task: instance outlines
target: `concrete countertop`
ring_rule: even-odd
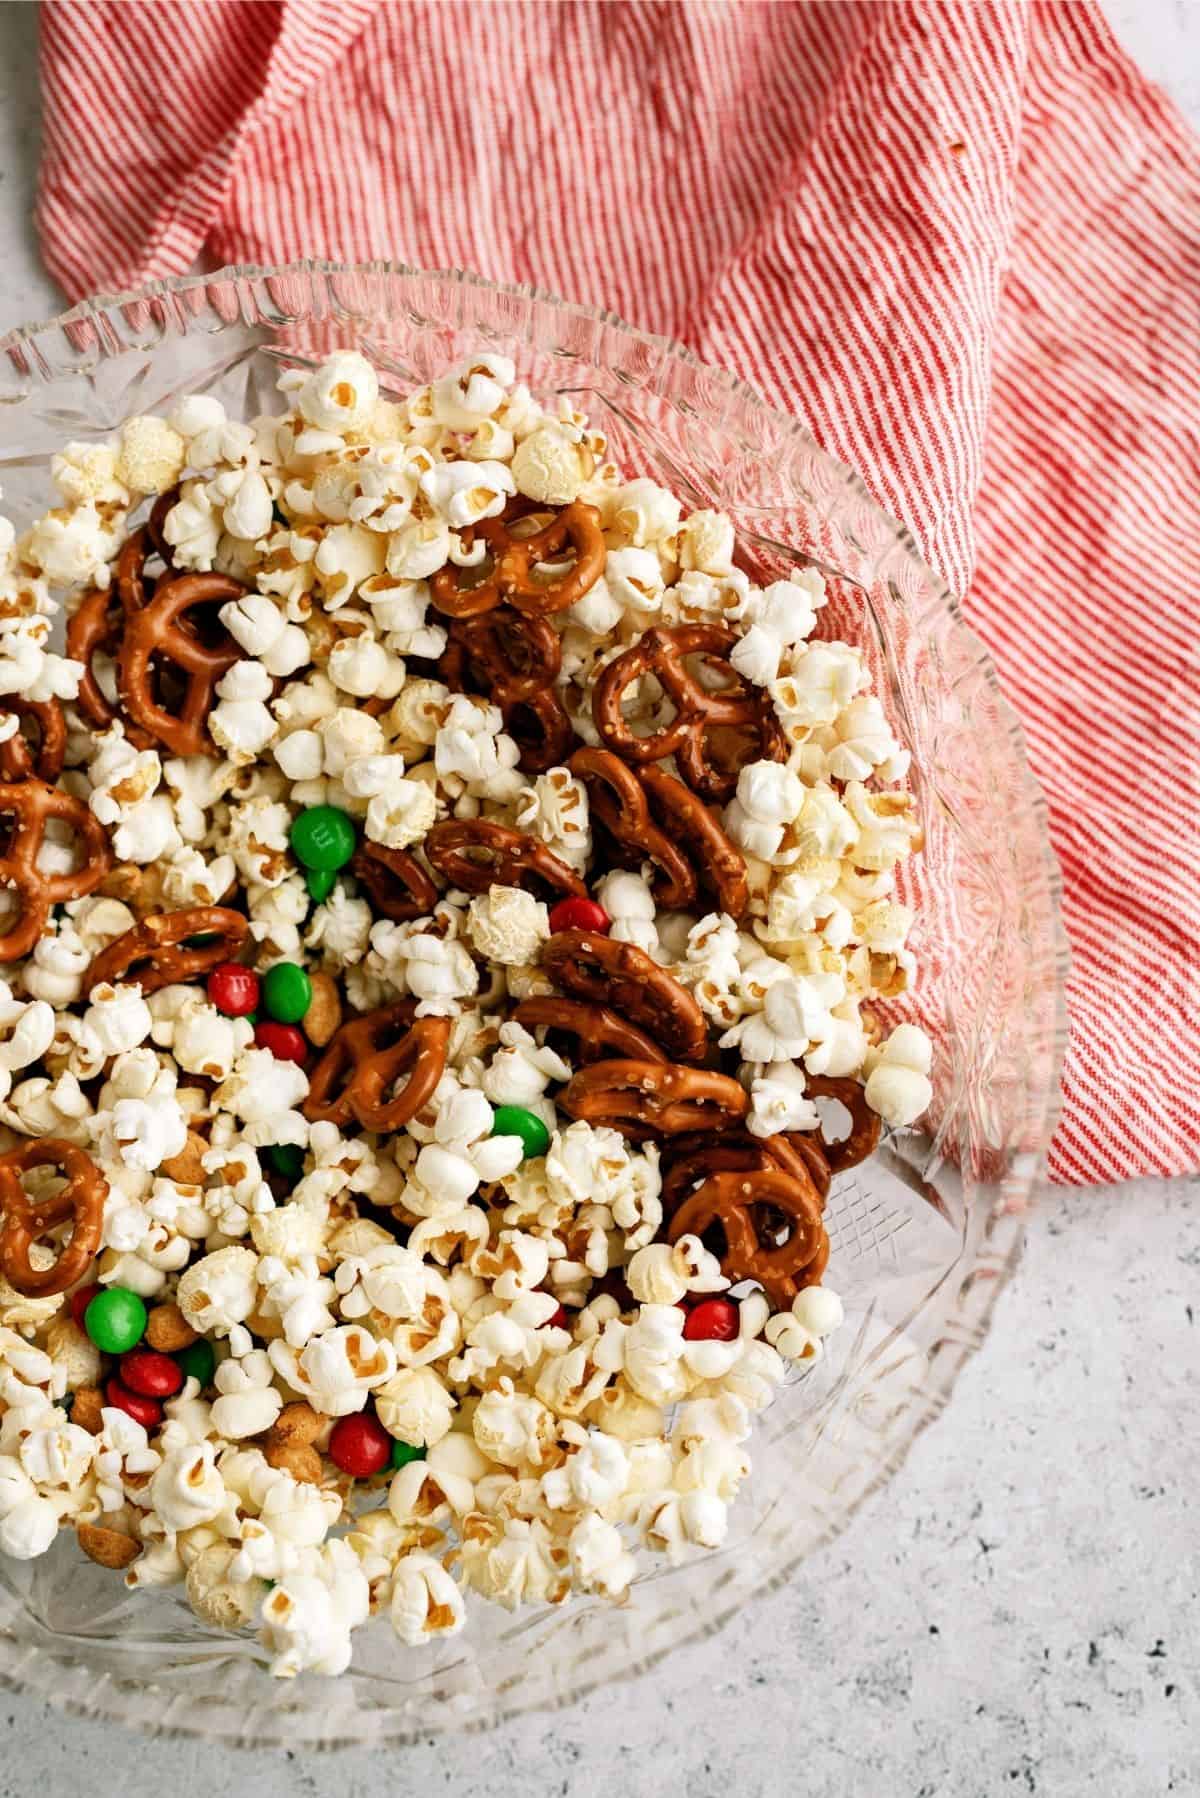
[[[1193,1424],[1200,1299],[1200,1181],[1145,1181],[1114,1189],[1049,1192],[1031,1222],[1026,1260],[945,1416],[921,1437],[903,1471],[795,1581],[653,1675],[556,1714],[528,1718],[486,1736],[332,1759],[144,1739],[115,1727],[62,1718],[46,1705],[0,1690],[0,1798],[119,1786],[123,1798],[340,1794],[345,1798],[380,1798],[386,1792],[562,1794],[562,1798],[714,1798],[729,1791],[741,1798],[985,1798],[1010,1792],[1060,1798],[1147,1798],[1200,1791],[1200,1659],[1195,1609],[1200,1437]],[[37,149],[36,8],[0,6],[0,328],[52,314],[62,301],[39,265],[30,216]],[[1113,0],[1106,8],[1122,40],[1200,124],[1200,7],[1195,0]]]

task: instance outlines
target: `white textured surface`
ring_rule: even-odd
[[[124,1798],[311,1795],[375,1798],[400,1790],[462,1798],[478,1792],[617,1798],[686,1791],[688,1797],[985,1798],[1008,1792],[1066,1798],[1144,1798],[1200,1791],[1200,1658],[1195,1618],[1200,1440],[1194,1425],[1200,1301],[1200,1181],[1048,1195],[1031,1225],[1027,1260],[946,1416],[920,1440],[903,1471],[828,1553],[721,1634],[633,1687],[614,1689],[559,1715],[527,1719],[488,1736],[382,1755],[302,1756],[239,1754],[185,1742],[143,1740],[114,1728],[60,1718],[47,1707],[0,1691],[0,1798],[119,1786]],[[39,267],[29,219],[38,135],[34,6],[0,6],[0,329],[54,312],[61,302]],[[1200,4],[1195,0],[1116,0],[1107,7],[1122,40],[1200,125]]]

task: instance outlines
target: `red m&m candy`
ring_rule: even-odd
[[[255,1043],[260,1047],[269,1049],[276,1058],[303,1064],[307,1056],[309,1046],[307,1040],[297,1026],[264,1019],[255,1026]]]
[[[549,911],[549,923],[552,933],[574,929],[585,930],[598,934],[606,934],[610,928],[611,920],[602,906],[589,899],[570,897],[559,902]]]
[[[261,984],[259,976],[252,970],[234,962],[226,962],[213,969],[207,980],[207,993],[212,1004],[225,1015],[233,1017],[245,1017],[256,1009],[259,1001]]]
[[[76,1291],[71,1297],[69,1302],[72,1319],[80,1329],[84,1329],[84,1316],[91,1301],[102,1290],[98,1284],[91,1284]]]
[[[740,1318],[739,1307],[735,1302],[723,1297],[710,1297],[699,1302],[688,1312],[682,1335],[686,1341],[714,1340],[719,1341],[733,1341],[739,1336]]]
[[[181,1390],[184,1382],[184,1372],[172,1358],[155,1350],[138,1348],[123,1355],[120,1362],[120,1377],[125,1387],[135,1394],[154,1399],[170,1398]]]
[[[333,1428],[328,1447],[329,1456],[339,1468],[355,1477],[368,1477],[379,1472],[387,1466],[391,1458],[392,1438],[372,1413],[364,1412],[340,1418]]]
[[[108,1405],[122,1410],[149,1431],[162,1421],[162,1407],[159,1400],[131,1391],[117,1377],[111,1377],[106,1383],[105,1391]]]

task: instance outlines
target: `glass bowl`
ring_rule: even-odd
[[[135,1593],[79,1555],[68,1531],[42,1560],[0,1564],[0,1678],[60,1705],[148,1728],[264,1745],[370,1745],[484,1725],[521,1711],[570,1701],[720,1627],[746,1600],[789,1577],[901,1463],[917,1432],[947,1404],[960,1368],[983,1340],[996,1298],[1019,1258],[1023,1215],[1053,1130],[1063,1038],[1065,951],[1042,797],[1026,762],[1020,728],[984,651],[903,530],[874,504],[860,480],[738,380],[610,316],[533,291],[382,263],[351,268],[307,262],[276,270],[230,269],[80,306],[52,323],[8,335],[0,359],[3,506],[20,526],[49,503],[48,457],[67,440],[102,438],[130,414],[167,408],[182,392],[213,392],[238,416],[276,408],[280,360],[310,360],[338,345],[359,346],[398,390],[420,384],[480,347],[508,353],[538,395],[567,394],[609,437],[612,454],[629,474],[650,474],[690,504],[730,513],[753,574],[773,579],[798,563],[817,562],[832,582],[819,633],[860,643],[912,765],[927,841],[906,879],[918,908],[919,987],[895,1011],[922,1021],[935,1037],[935,1098],[926,1127],[887,1139],[874,1159],[836,1183],[829,1202],[830,1285],[844,1297],[848,1318],[820,1365],[788,1382],[752,1437],[753,1472],[736,1506],[728,1546],[678,1567],[652,1566],[620,1608],[590,1598],[514,1615],[476,1601],[465,1633],[431,1649],[404,1649],[384,1621],[359,1632],[354,1666],[341,1680],[273,1681],[254,1640],[214,1634],[173,1591]]]

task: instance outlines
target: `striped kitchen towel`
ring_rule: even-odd
[[[38,216],[47,265],[72,296],[187,270],[200,255],[219,263],[388,257],[535,284],[679,338],[801,416],[827,448],[860,470],[887,509],[905,520],[992,650],[1048,797],[1074,957],[1064,1112],[1050,1162],[1057,1180],[1083,1182],[1192,1170],[1200,1163],[1200,726],[1195,616],[1200,582],[1200,150],[1177,115],[1122,54],[1093,6],[1036,0],[1031,4],[516,3],[258,0],[138,4],[50,0],[42,7],[45,143]]]

